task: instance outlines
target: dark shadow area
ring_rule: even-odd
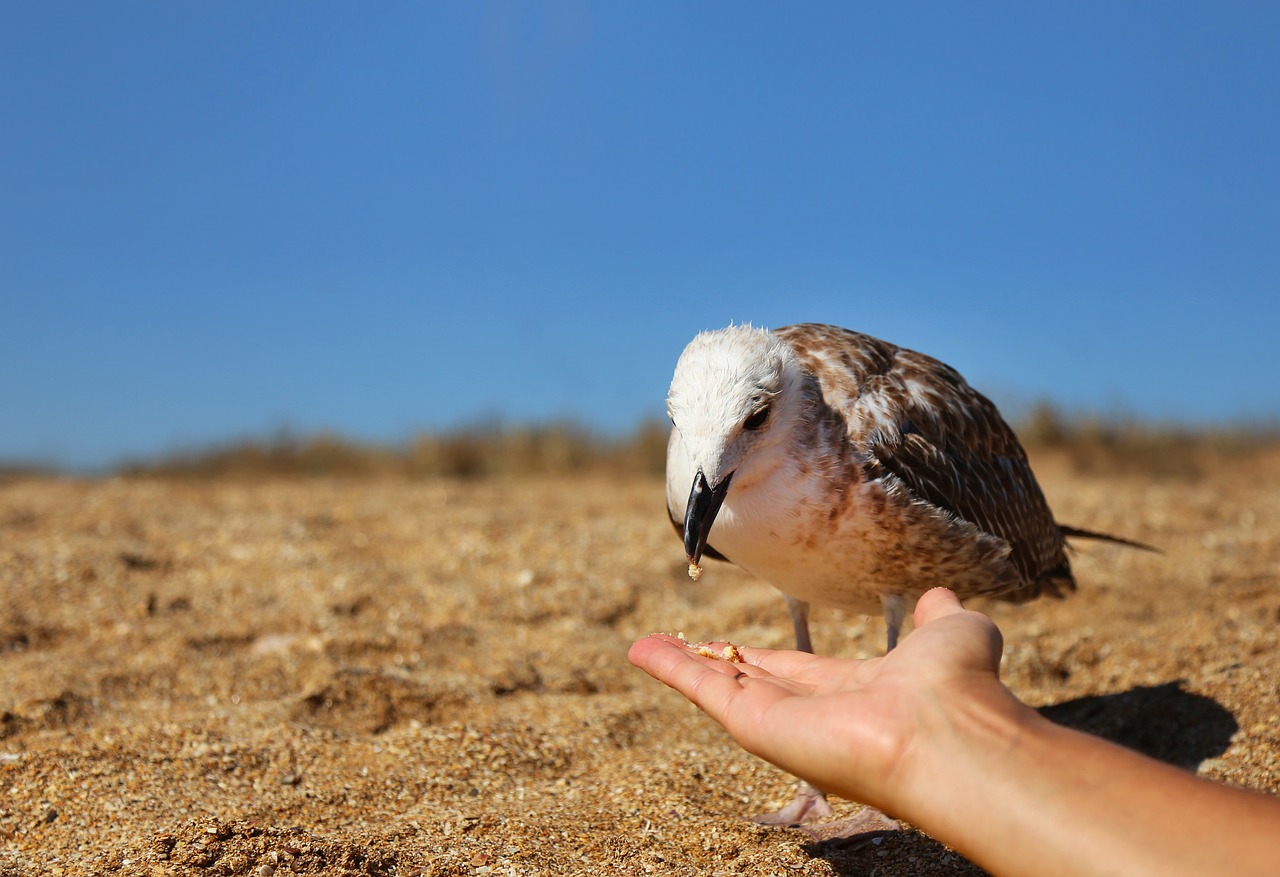
[[[1184,690],[1182,679],[1151,687],[1139,686],[1125,692],[1085,697],[1040,708],[1041,715],[1058,724],[1104,738],[1173,765],[1193,769],[1206,759],[1221,755],[1228,747],[1238,725],[1232,714],[1213,699]]]
[[[988,873],[933,838],[912,831],[898,830],[894,831],[875,831],[847,838],[825,840],[806,845],[803,849],[810,857],[828,862],[833,873],[842,877],[865,877],[869,875],[943,875],[959,877],[975,877]]]

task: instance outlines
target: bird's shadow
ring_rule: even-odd
[[[928,868],[928,873],[964,875],[981,875],[986,873],[963,857],[927,835],[905,830],[877,831],[851,837],[826,840],[806,844],[803,849],[812,858],[826,861],[833,874],[843,877],[863,877],[887,869],[893,873],[913,873]]]
[[[1176,766],[1194,770],[1203,760],[1225,753],[1239,725],[1232,714],[1212,698],[1185,690],[1183,679],[1152,686],[1138,686],[1119,693],[1086,696],[1039,708],[1037,712],[1057,724],[1098,736]],[[986,873],[928,836],[906,831],[891,831],[809,843],[803,848],[811,857],[827,861],[835,874],[850,877],[874,872],[878,864],[916,860],[944,867],[938,873],[965,875]]]
[[[1040,714],[1055,723],[1103,738],[1179,767],[1194,769],[1204,760],[1219,756],[1227,750],[1238,727],[1234,715],[1212,698],[1185,690],[1185,680],[1176,680],[1153,686],[1138,686],[1123,692],[1083,697],[1039,708]]]

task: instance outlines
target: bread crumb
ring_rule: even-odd
[[[689,648],[693,649],[701,656],[728,661],[734,663],[743,663],[743,658],[740,652],[736,646],[732,644],[727,644],[722,650],[718,652],[704,644],[687,644]]]
[[[703,572],[703,568],[696,563],[690,561],[688,568],[688,575],[695,582],[699,580]]]

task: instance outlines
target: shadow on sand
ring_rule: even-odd
[[[1193,770],[1205,759],[1216,757],[1225,752],[1238,725],[1233,715],[1214,700],[1184,689],[1184,681],[1177,680],[1154,686],[1138,686],[1124,692],[1084,697],[1039,708],[1041,715],[1055,723],[1104,738],[1162,761]]]

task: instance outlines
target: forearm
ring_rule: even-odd
[[[933,731],[909,752],[902,769],[901,815],[999,875],[1161,875],[1274,874],[1280,855],[1280,800],[1215,784],[1097,738],[1054,725],[1001,691],[957,704],[941,704],[931,719]]]

